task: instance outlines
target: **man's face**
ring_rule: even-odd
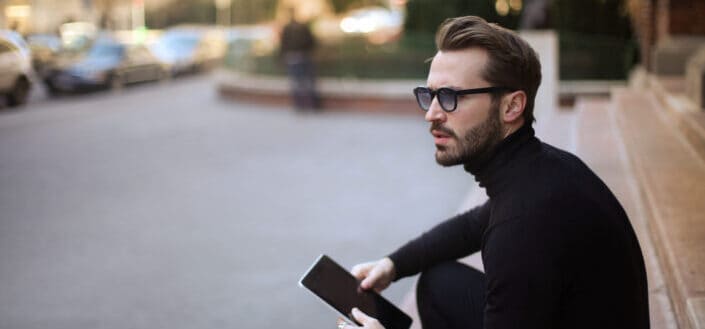
[[[436,97],[425,116],[425,120],[431,123],[431,130],[437,150],[435,154],[436,160],[440,165],[449,166],[460,164],[469,164],[486,159],[492,153],[494,148],[502,139],[502,124],[500,118],[499,104],[493,104],[491,94],[486,94],[459,95],[456,110],[449,113],[443,111]],[[444,87],[457,90],[490,87],[490,84],[481,78],[481,73],[487,62],[487,52],[479,47],[453,51],[438,51],[432,62],[426,86],[434,90]]]

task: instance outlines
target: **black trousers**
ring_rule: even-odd
[[[423,329],[443,328],[448,329],[460,328],[467,329],[479,329],[483,328],[486,283],[484,273],[458,262],[444,262],[422,272],[417,285],[417,304]]]

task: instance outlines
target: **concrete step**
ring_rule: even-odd
[[[696,104],[689,98],[685,95],[685,79],[681,77],[675,77],[665,78],[652,76],[648,78],[648,85],[664,108],[669,120],[693,147],[693,149],[701,159],[705,160],[705,111],[698,109]]]
[[[663,270],[664,279],[680,329],[694,329],[705,328],[705,242],[705,162],[698,151],[681,132],[677,123],[650,89],[641,90],[618,88],[612,94],[618,129],[622,134],[631,167],[638,183],[639,193],[643,199],[645,217]]]
[[[638,188],[638,184],[628,161],[625,144],[615,119],[615,109],[609,99],[579,98],[574,106],[577,113],[576,128],[576,153],[611,189],[625,209],[637,234],[645,260],[649,287],[650,311],[652,329],[677,329],[676,321],[665,286],[664,279],[654,245],[648,230],[646,210]]]

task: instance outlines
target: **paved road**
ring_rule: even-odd
[[[454,213],[475,184],[460,168],[440,169],[432,159],[433,145],[422,118],[352,113],[328,113],[321,115],[296,115],[287,108],[221,101],[208,77],[194,77],[165,83],[128,88],[120,93],[101,93],[51,100],[35,96],[29,106],[21,110],[0,109],[0,329],[50,328],[54,329],[263,328],[333,328],[335,315],[296,284],[300,276],[319,253],[328,253],[346,266],[383,255],[439,220]],[[411,280],[404,280],[388,291],[389,298],[398,303],[410,288]]]

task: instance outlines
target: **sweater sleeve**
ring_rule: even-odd
[[[480,250],[482,242],[482,237],[490,217],[490,205],[488,200],[486,203],[461,214],[444,221],[415,239],[410,241],[388,256],[395,265],[397,276],[395,280],[416,274],[429,267],[442,261],[458,259]]]

